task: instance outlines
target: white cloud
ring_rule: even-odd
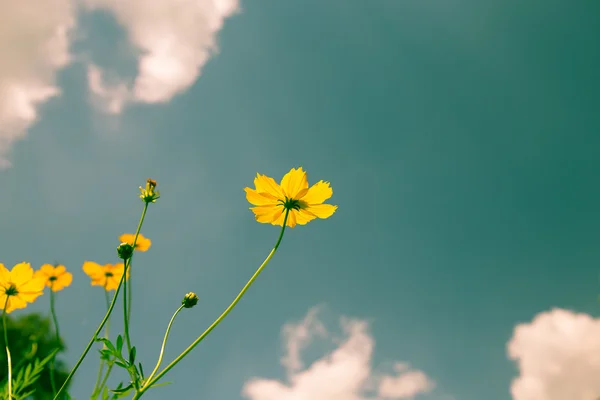
[[[251,400],[358,400],[411,399],[419,394],[431,391],[435,385],[423,372],[409,369],[406,364],[397,363],[397,376],[381,375],[373,372],[370,364],[374,346],[374,340],[368,332],[368,326],[366,321],[341,319],[345,337],[334,351],[313,363],[304,370],[298,370],[301,366],[300,349],[305,347],[314,335],[326,336],[324,326],[316,319],[316,309],[309,311],[306,318],[298,324],[286,324],[283,331],[288,353],[282,360],[282,365],[290,371],[289,384],[272,379],[256,378],[244,384],[243,395]],[[367,396],[365,392],[371,392],[374,384],[378,397]]]
[[[56,85],[56,72],[70,62],[69,45],[69,33],[75,26],[74,10],[71,0],[0,0],[0,53],[2,57],[0,64],[0,167],[8,167],[10,164],[6,157],[13,142],[25,136],[27,130],[38,118],[36,106],[59,94],[60,90]]]
[[[512,383],[511,393],[514,400],[597,400],[600,396],[600,320],[589,315],[561,309],[555,309],[551,311],[538,314],[530,323],[516,325],[512,339],[508,342],[508,354],[511,359],[515,360],[521,373]]]
[[[223,25],[225,19],[240,10],[238,0],[83,0],[89,10],[101,9],[110,11],[125,29],[132,44],[142,51],[138,63],[138,75],[130,88],[123,81],[112,85],[105,84],[102,79],[104,72],[98,66],[92,66],[88,71],[89,88],[93,94],[107,103],[106,110],[113,113],[119,113],[127,102],[158,103],[166,102],[192,85],[198,77],[203,66],[217,49],[216,35]]]

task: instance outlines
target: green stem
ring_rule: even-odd
[[[129,325],[127,309],[127,278],[123,283],[123,310],[124,326],[124,330],[127,348],[128,352],[127,354],[128,356],[131,352],[131,345],[129,331]]]
[[[124,271],[111,303],[107,312],[81,356],[67,377],[65,381],[53,399],[53,400],[57,400],[66,387],[69,382],[96,340],[102,329],[108,320],[116,303],[117,298],[122,285],[127,275],[127,271],[133,255],[125,262]],[[137,229],[134,242],[134,246],[142,226],[146,213],[148,207],[148,203],[145,203],[144,207]]]
[[[98,389],[98,392],[101,393],[102,389],[106,384],[106,382],[111,372],[112,368],[114,364],[109,364],[105,375]]]
[[[60,333],[57,316],[55,310],[55,293],[53,289],[54,282],[51,282],[50,299],[50,309],[55,329],[56,342],[57,348],[60,348],[60,341],[61,343]],[[51,386],[53,395],[57,394],[56,393],[55,370],[55,366],[56,352],[50,363],[50,370]]]
[[[8,389],[8,399],[12,399],[12,369],[11,356],[8,344],[8,338],[6,320],[6,314],[7,316],[6,310],[8,302],[10,295],[7,295],[6,298],[3,310],[3,321],[4,339],[7,356],[8,372],[8,378],[7,376],[8,382],[7,381]]]
[[[146,381],[150,381],[156,373],[158,370],[162,361],[166,345],[170,331],[172,325],[175,319],[178,314],[184,307],[183,303],[176,311],[173,315],[170,321],[166,330],[161,348],[158,360],[156,365],[154,369],[150,375],[146,380]]]
[[[91,398],[95,399],[100,393],[102,389],[103,385],[100,385],[101,380],[104,369],[105,361],[103,358],[100,358],[100,365],[97,376],[96,382],[93,389],[92,393]],[[105,325],[105,338],[109,340],[110,318]],[[108,290],[107,292],[105,288],[104,296],[105,298],[105,302],[107,310],[110,306],[110,300],[108,294]],[[107,369],[107,378],[111,368]],[[104,344],[102,348],[107,348]]]
[[[289,213],[289,209],[286,210],[282,228],[276,244],[267,257],[239,293],[233,301],[217,319],[187,348],[155,377],[151,380],[147,380],[140,390],[135,395],[131,400],[136,400],[140,398],[146,390],[154,384],[180,361],[200,343],[229,313],[237,304],[249,288],[269,262],[277,250],[283,237]]]

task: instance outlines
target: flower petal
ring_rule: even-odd
[[[281,187],[288,198],[295,199],[299,192],[309,187],[308,185],[306,173],[301,167],[297,169],[293,168],[282,178],[281,183]]]
[[[268,193],[275,197],[279,199],[284,199],[284,194],[280,186],[276,183],[274,179],[265,175],[261,175],[257,173],[257,177],[254,180],[255,187],[257,192],[261,192]]]
[[[296,216],[297,210],[293,209],[291,210],[290,210],[286,224],[287,227],[293,228],[295,227],[297,223],[296,220]]]
[[[43,264],[37,272],[47,277],[55,276],[55,268],[53,265],[49,264]]]
[[[10,272],[4,265],[0,263],[0,282],[5,282],[10,281]],[[3,304],[3,302],[0,306],[0,308]]]
[[[312,205],[308,206],[305,210],[310,213],[311,213],[320,218],[324,219],[329,217],[334,214],[337,208],[337,206],[328,204],[315,204],[317,205]]]
[[[274,219],[278,218],[281,214],[283,210],[283,206],[260,206],[251,208],[255,215],[256,221],[263,223],[272,223]]]
[[[54,276],[58,276],[57,277],[65,273],[66,271],[66,267],[63,265],[57,265],[54,269]]]
[[[249,188],[245,188],[246,196],[247,201],[252,204],[256,206],[276,205],[278,201],[278,198],[266,192],[258,192],[253,189]]]
[[[331,197],[333,192],[329,182],[326,182],[321,180],[309,188],[307,192],[302,198],[303,201],[310,205],[322,203]]]
[[[54,292],[64,289],[64,288],[69,286],[72,282],[72,274],[68,272],[64,272],[66,273],[61,274],[53,283],[51,287]]]
[[[304,225],[313,220],[317,218],[314,214],[308,213],[305,209],[301,209],[296,211],[296,220],[297,224],[302,225]]]
[[[82,267],[83,271],[94,280],[98,278],[99,277],[104,275],[103,268],[98,264],[94,262],[89,261],[85,261]]]
[[[29,263],[21,262],[23,263],[16,264],[11,271],[10,276],[10,281],[14,283],[18,287],[24,283],[32,279],[34,272]]]

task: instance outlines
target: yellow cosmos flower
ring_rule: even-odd
[[[255,189],[245,188],[247,200],[256,207],[249,208],[254,212],[257,222],[283,226],[286,208],[290,210],[286,225],[292,228],[298,224],[303,225],[316,218],[329,218],[336,210],[338,206],[323,203],[333,195],[329,182],[320,181],[309,188],[306,173],[301,167],[297,169],[292,168],[283,178],[278,185],[273,178],[258,174],[254,180]]]
[[[123,275],[124,269],[124,263],[116,264],[107,264],[102,266],[94,262],[89,261],[85,261],[82,268],[85,273],[92,278],[91,285],[103,286],[105,290],[109,291],[112,290],[116,290]],[[129,277],[129,270],[126,277],[127,280]]]
[[[135,246],[135,250],[143,252],[147,251],[151,245],[151,240],[145,237],[140,233]],[[119,237],[120,242],[130,244],[132,247],[135,236],[134,234],[124,234]]]
[[[0,309],[3,309],[6,303],[6,312],[9,313],[17,309],[25,308],[27,304],[35,301],[37,297],[43,294],[43,290],[45,282],[43,278],[34,276],[34,272],[29,263],[23,263],[16,264],[10,272],[3,264],[0,264]]]
[[[39,270],[35,272],[35,276],[43,279],[46,285],[51,288],[53,292],[59,291],[66,287],[70,285],[72,281],[72,274],[66,271],[65,265],[58,265],[54,266],[50,264],[43,264]]]

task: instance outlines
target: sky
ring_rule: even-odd
[[[153,241],[149,251],[135,255],[132,267],[132,336],[146,371],[155,364],[166,325],[187,291],[197,292],[200,302],[177,317],[164,356],[169,363],[220,315],[271,250],[280,230],[255,221],[243,192],[258,172],[279,180],[291,168],[303,166],[310,182],[331,181],[336,214],[289,230],[270,264],[230,315],[163,380],[173,384],[147,392],[143,399],[270,400],[593,400],[600,395],[600,207],[600,94],[599,2],[575,2],[363,0],[344,1],[132,0],[0,0],[0,261],[10,268],[19,262],[64,264],[75,276],[71,286],[57,294],[57,312],[68,348],[62,360],[73,366],[105,313],[104,295],[81,270],[84,261],[115,263],[119,234],[134,232],[142,209],[138,188],[149,177],[157,180],[162,197],[150,207],[141,232]],[[97,355],[90,353],[74,378],[70,393],[79,400],[90,393],[98,369]],[[16,313],[48,311],[48,294]],[[112,338],[122,327],[118,310],[111,323]]]

